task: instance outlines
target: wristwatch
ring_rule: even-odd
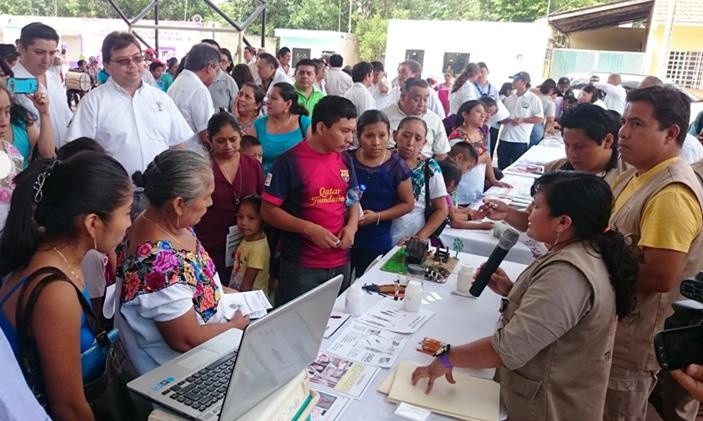
[[[449,360],[448,355],[451,345],[449,344],[445,344],[440,347],[435,353],[434,355],[441,364],[447,369],[452,369],[453,367]]]

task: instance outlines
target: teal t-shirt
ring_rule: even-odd
[[[299,116],[299,128],[293,130],[287,133],[271,134],[266,132],[266,127],[269,116],[263,116],[254,121],[254,126],[258,139],[262,145],[263,153],[263,168],[264,174],[268,173],[273,165],[274,161],[282,154],[299,143],[304,139],[304,133],[306,133],[311,124],[311,119],[307,116]]]
[[[169,88],[173,83],[173,78],[170,73],[166,72],[164,72],[159,80],[156,81],[158,86],[162,91],[167,92]]]
[[[97,83],[100,85],[106,83],[109,78],[109,74],[106,72],[104,68],[101,68],[97,75]]]
[[[13,144],[18,150],[21,154],[23,158],[24,164],[24,168],[28,167],[31,157],[31,145],[27,128],[26,124],[20,121],[19,124],[12,123],[11,125],[13,137]]]

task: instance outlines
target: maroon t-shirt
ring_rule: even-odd
[[[208,209],[206,213],[195,227],[196,235],[214,262],[222,283],[226,285],[229,281],[229,277],[221,279],[231,273],[231,268],[225,268],[226,238],[229,226],[236,225],[236,214],[238,210],[238,200],[253,194],[261,195],[263,191],[263,171],[260,163],[255,159],[245,154],[240,154],[239,168],[232,183],[228,182],[217,164],[213,160],[212,165],[215,187],[212,197],[213,203]]]

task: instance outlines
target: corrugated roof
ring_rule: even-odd
[[[620,25],[648,19],[654,5],[654,0],[627,0],[604,5],[585,8],[553,14],[548,17],[548,22],[554,27],[561,32],[567,34],[572,32],[595,29]]]

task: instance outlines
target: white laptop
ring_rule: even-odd
[[[231,329],[128,383],[130,389],[161,405],[193,419],[230,421],[235,420],[280,387],[288,382],[314,361],[318,353],[326,326],[343,279],[341,275],[333,278],[249,325],[243,332],[237,329]]]

